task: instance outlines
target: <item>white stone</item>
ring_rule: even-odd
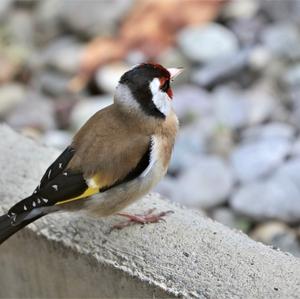
[[[234,150],[231,155],[231,160],[234,171],[238,179],[242,182],[246,182],[253,181],[269,174],[273,171],[282,163],[284,159],[289,153],[291,148],[291,144],[288,140],[282,139],[269,139],[256,142],[250,142],[238,145]]]
[[[0,88],[0,116],[4,116],[6,113],[10,111],[19,104],[23,101],[25,100],[25,90],[23,86],[22,88],[22,85],[11,83],[6,85],[2,85]]]
[[[115,90],[120,78],[124,73],[130,69],[130,66],[120,62],[109,64],[108,64],[101,67],[97,70],[95,80],[96,78],[97,85],[106,92],[109,93],[113,94]]]
[[[294,180],[289,177],[282,175],[278,175],[264,182],[255,182],[242,187],[234,194],[230,201],[231,206],[235,211],[248,216],[256,220],[261,221],[268,219],[278,219],[287,222],[295,222],[300,221],[300,189],[298,184],[296,184]]]
[[[75,130],[77,131],[86,121],[98,111],[112,104],[114,102],[113,101],[112,97],[102,96],[104,97],[87,98],[89,99],[82,100],[76,104],[71,114],[71,127]]]
[[[177,41],[180,47],[186,56],[193,61],[208,63],[220,58],[225,57],[234,53],[238,51],[238,43],[237,39],[232,32],[223,26],[219,24],[215,23],[208,23],[210,24],[190,27],[185,28],[179,33]]]
[[[197,208],[210,208],[225,202],[231,191],[233,186],[233,178],[231,170],[219,157],[209,156],[194,162],[192,166],[180,175],[174,189],[171,199],[172,199],[186,206]]]

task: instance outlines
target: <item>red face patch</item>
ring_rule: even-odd
[[[171,88],[169,88],[167,92],[168,95],[171,100],[173,97],[173,92]]]
[[[170,87],[170,78],[166,77],[162,77],[158,80],[160,80],[160,88],[162,91],[167,93],[170,99],[172,99],[173,95],[173,93]]]

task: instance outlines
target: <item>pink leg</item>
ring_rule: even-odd
[[[149,211],[144,214],[138,214],[134,215],[122,212],[115,215],[117,215],[128,218],[128,220],[120,223],[113,226],[113,229],[121,229],[128,226],[132,225],[136,223],[141,224],[154,223],[158,222],[161,220],[165,221],[163,217],[168,215],[169,214],[174,212],[172,211],[161,212],[157,214],[153,214],[154,209],[150,209]]]

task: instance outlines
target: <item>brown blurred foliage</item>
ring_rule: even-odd
[[[178,31],[184,27],[208,22],[214,19],[217,15],[221,6],[224,4],[225,0],[166,0],[162,1],[158,0],[137,0],[132,10],[122,23],[117,37],[113,38],[107,38],[97,37],[88,44],[82,56],[81,69],[77,77],[72,80],[70,85],[71,91],[77,91],[84,87],[86,83],[98,67],[109,62],[124,58],[129,51],[134,49],[142,51],[148,59],[152,59],[175,42],[175,36]]]

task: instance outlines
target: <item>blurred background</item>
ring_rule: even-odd
[[[210,217],[228,226],[245,232],[255,239],[300,257],[300,0],[238,0],[232,1],[198,0],[0,0],[0,121],[8,124],[19,132],[44,144],[62,149],[69,143],[73,135],[92,114],[112,102],[112,94],[121,74],[133,65],[145,61],[158,62],[167,67],[184,67],[186,72],[174,82],[174,106],[180,120],[181,127],[168,174],[155,190],[171,199],[188,207],[201,210]]]

